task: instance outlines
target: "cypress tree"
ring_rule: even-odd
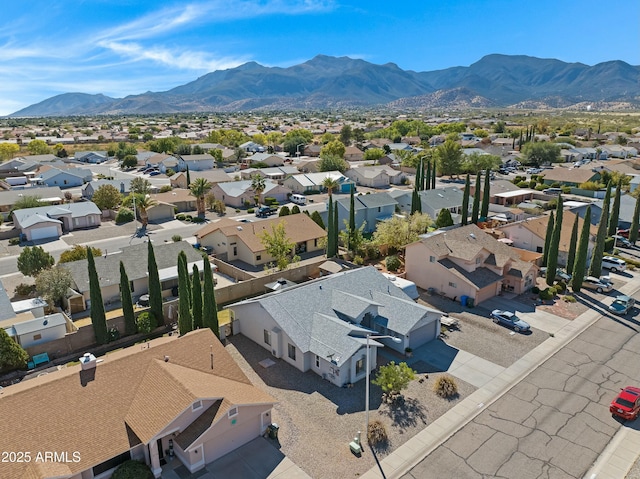
[[[553,210],[550,214],[547,227],[545,236],[545,240],[543,252],[543,257],[542,264],[545,268],[547,266],[549,250],[553,234],[553,230],[555,225],[554,218],[554,214]]]
[[[602,213],[600,214],[604,215],[605,231],[605,235],[608,228],[611,202],[611,190],[612,186],[610,182],[607,185],[605,196],[603,200]],[[602,222],[602,215],[601,220]]]
[[[426,172],[426,177],[423,186],[423,190],[426,189],[431,189],[431,175],[432,177],[431,168],[431,161],[427,161]]]
[[[191,294],[189,280],[189,275],[187,265],[187,261],[185,252],[181,251],[178,256],[178,280],[179,296],[178,319],[178,323],[180,335],[183,335],[193,330],[193,320],[190,307],[190,298]]]
[[[579,292],[581,288],[584,279],[588,249],[590,228],[591,206],[589,205],[586,211],[585,218],[581,232],[575,260],[571,284],[573,292]]]
[[[568,252],[567,257],[566,270],[570,275],[574,268],[575,259],[578,237],[579,217],[576,213],[574,223],[572,229],[571,238]]]
[[[192,313],[194,329],[199,329],[203,327],[203,306],[202,287],[200,279],[200,275],[198,267],[194,263],[193,267],[192,288],[192,297],[191,301],[192,305]],[[205,259],[206,263],[209,260]]]
[[[339,228],[338,217],[339,219],[338,210],[338,206],[337,201],[334,206],[333,216],[333,231],[334,257],[337,257],[339,253]]]
[[[462,211],[462,221],[461,223],[463,226],[468,224],[468,214],[470,194],[470,176],[468,173],[466,176],[465,186],[463,194]]]
[[[558,198],[555,223],[554,229],[552,234],[552,238],[547,259],[547,272],[546,281],[549,286],[553,286],[557,270],[559,245],[560,241],[563,218],[563,204],[562,198],[561,194]]]
[[[613,206],[611,211],[608,226],[608,236],[611,237],[617,233],[618,227],[619,217],[621,198],[621,191],[622,187],[621,182],[618,182],[615,195],[614,200]]]
[[[488,216],[489,207],[490,199],[490,169],[485,170],[485,175],[484,186],[482,204],[481,209],[480,216],[484,221]]]
[[[422,186],[423,182],[423,180],[422,176],[424,175],[424,171],[422,167],[423,166],[422,162],[422,158],[416,168],[416,176],[414,186],[414,188],[419,190]]]
[[[91,320],[94,330],[96,340],[98,344],[104,344],[108,343],[108,331],[104,306],[100,286],[99,280],[95,264],[95,260],[90,247],[87,247],[88,272],[89,280],[91,307]]]
[[[325,225],[320,214],[317,210],[314,210],[310,217],[315,223],[323,229],[325,229]],[[308,210],[304,210],[304,213],[308,215],[309,216]]]
[[[327,233],[327,246],[326,253],[328,258],[332,258],[334,255],[333,250],[334,252],[333,237],[333,201],[331,195],[329,198],[328,210]]]
[[[353,252],[353,238],[356,233],[355,214],[355,210],[354,187],[352,183],[350,193],[350,203],[349,220],[348,243],[347,248],[349,252]]]
[[[217,306],[215,297],[213,276],[210,262],[205,258],[203,273],[204,277],[203,292],[203,326],[212,330],[215,335],[219,338],[219,326],[217,312]]]
[[[125,335],[135,334],[137,330],[129,281],[123,262],[120,260],[120,289],[121,301],[125,325]]]
[[[636,198],[635,208],[634,211],[628,238],[632,245],[635,245],[638,238],[638,230],[640,226],[639,222],[640,212],[640,194]]]
[[[523,136],[522,129],[520,130],[519,143],[519,150],[523,149],[522,148],[523,140]]]
[[[412,193],[411,214],[413,214],[421,210],[420,199],[419,194],[416,188],[415,187]]]
[[[191,185],[191,181],[189,168],[187,164],[186,169],[186,174],[187,184],[187,188]]]
[[[148,280],[149,302],[150,311],[155,319],[157,326],[164,326],[163,304],[161,284],[160,280],[152,242],[148,240]]]
[[[476,224],[478,221],[479,212],[480,204],[480,175],[476,175],[476,179],[474,195],[473,201],[472,212],[472,218],[471,220],[472,224]]]
[[[431,188],[429,189],[435,189],[436,187],[436,161],[434,158],[433,165],[433,166],[431,170]]]
[[[603,204],[603,208],[601,214],[596,237],[595,244],[592,255],[589,270],[589,275],[599,278],[602,272],[602,259],[604,255],[605,242],[607,233],[609,214],[609,209],[611,185],[609,183]],[[584,220],[587,220],[586,215]]]

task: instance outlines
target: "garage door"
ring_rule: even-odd
[[[436,329],[437,321],[433,321],[433,322],[425,325],[417,329],[410,332],[409,344],[411,348],[417,348],[426,343],[436,338]]]
[[[39,228],[31,230],[31,240],[36,240],[55,237],[56,239],[58,236],[58,230],[57,226],[51,226],[49,227]]]

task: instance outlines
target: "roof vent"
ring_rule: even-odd
[[[170,357],[166,355],[164,357],[164,361],[167,362],[169,362]]]
[[[237,230],[240,231],[244,230],[243,229],[242,226],[237,226]]]
[[[84,370],[92,369],[96,367],[97,362],[96,358],[93,354],[89,353],[85,353],[79,360],[81,365],[81,369]]]
[[[472,239],[476,239],[476,237],[474,233],[470,233],[469,235]]]

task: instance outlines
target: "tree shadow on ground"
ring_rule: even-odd
[[[380,414],[387,417],[392,421],[393,425],[403,432],[409,428],[414,427],[420,423],[425,426],[427,425],[427,414],[426,409],[417,399],[411,398],[404,398],[403,400],[397,401],[393,404],[382,404],[379,410]]]
[[[585,304],[591,309],[597,311],[600,315],[634,331],[638,332],[640,329],[640,321],[627,316],[619,316],[609,312],[608,307],[603,302],[582,293],[576,293],[574,296],[578,302]],[[636,327],[632,326],[636,324]]]

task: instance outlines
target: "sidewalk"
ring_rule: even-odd
[[[596,311],[590,309],[554,333],[551,337],[458,404],[419,433],[382,460],[379,465],[371,469],[361,476],[362,479],[389,479],[398,478],[405,474],[454,434],[538,367],[590,326],[602,316]],[[616,435],[590,472],[598,475],[585,477],[596,479],[607,478],[616,478],[623,479],[636,460],[639,452],[636,448],[618,447],[627,434],[640,434],[624,426]],[[640,290],[640,275],[637,274],[619,290],[621,294],[632,295]]]

